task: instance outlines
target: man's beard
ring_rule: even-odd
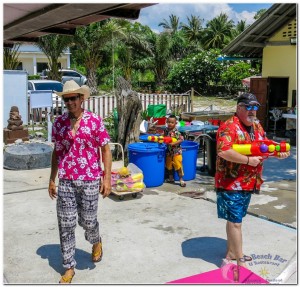
[[[257,119],[256,116],[252,115],[254,116],[248,116],[247,119],[248,122],[254,123],[256,120]]]

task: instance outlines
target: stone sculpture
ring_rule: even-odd
[[[19,110],[17,106],[12,106],[10,112],[8,121],[8,125],[6,129],[4,129],[4,143],[7,144],[13,143],[17,140],[20,139],[23,141],[28,141],[29,139],[28,129],[23,127],[23,123],[21,115],[19,114]]]

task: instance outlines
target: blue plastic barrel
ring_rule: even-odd
[[[128,145],[129,163],[133,163],[142,170],[144,177],[144,182],[147,187],[154,187],[162,185],[164,183],[165,161],[166,144],[150,143],[140,143],[132,143]]]
[[[195,179],[196,175],[197,157],[199,144],[195,142],[191,141],[183,141],[181,144],[182,149],[183,165],[183,170],[184,174],[183,179],[186,181]],[[177,172],[174,172],[174,179],[178,181],[179,177]]]

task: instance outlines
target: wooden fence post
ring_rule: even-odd
[[[194,89],[192,86],[191,91],[189,98],[189,112],[193,112],[193,108],[194,96]]]

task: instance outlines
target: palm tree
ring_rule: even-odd
[[[259,10],[258,10],[254,17],[255,20],[259,19],[267,10],[268,9],[261,9]]]
[[[158,26],[162,26],[164,29],[168,31],[169,29],[171,32],[172,33],[176,33],[179,29],[179,17],[178,17],[172,13],[169,17],[169,21],[165,19],[164,19],[162,23],[161,21],[158,25]]]
[[[223,13],[220,14],[220,15],[214,18],[207,23],[206,28],[204,31],[204,35],[202,41],[203,45],[206,49],[215,48],[223,48],[232,38],[232,31],[234,26],[233,21],[234,20],[229,20],[227,15]]]
[[[234,39],[236,37],[244,31],[249,26],[246,23],[246,21],[242,20],[238,22],[235,28],[232,32],[233,35],[232,35]]]
[[[169,71],[171,59],[171,38],[169,33],[165,32],[158,34],[152,32],[149,36],[149,40],[152,46],[152,52],[153,56],[149,57],[144,60],[148,67],[154,72],[156,85],[161,86],[163,85],[163,83],[167,76]]]
[[[51,35],[46,35],[39,38],[38,42],[36,44],[40,49],[47,57],[49,62],[49,72],[48,76],[50,80],[51,79],[61,81],[61,76],[59,72],[58,58],[59,58],[66,49],[72,45],[73,41],[73,36],[57,35],[49,34]]]
[[[191,15],[191,17],[187,17],[188,24],[181,23],[181,25],[180,26],[186,37],[190,42],[199,42],[201,38],[203,27],[202,29],[202,24],[204,20],[202,19],[198,16]]]
[[[120,22],[121,25],[126,28],[125,36],[122,41],[119,41],[117,48],[117,64],[120,66],[123,73],[123,78],[130,82],[131,80],[133,70],[145,70],[146,65],[145,58],[150,55],[153,55],[151,49],[150,44],[146,39],[145,33],[149,33],[150,29],[146,29],[139,23],[135,23],[133,24],[128,21],[120,20],[124,22],[122,23]]]
[[[18,67],[19,63],[18,56],[19,56],[19,52],[18,51],[20,47],[20,44],[13,44],[15,45],[11,48],[9,48],[5,47],[3,53],[3,68],[6,70],[14,70]]]
[[[76,29],[75,38],[75,44],[79,52],[84,65],[87,70],[87,84],[90,88],[92,96],[98,94],[96,71],[99,66],[100,66],[104,52],[104,50],[111,41],[112,37],[116,38],[125,36],[123,28],[114,20],[108,20],[100,22],[94,23],[87,26]]]
[[[202,22],[203,24],[204,19],[200,19],[200,17],[198,16],[191,15],[191,17],[187,17],[188,24],[182,23],[181,22],[180,28],[183,33],[189,44],[188,50],[191,52],[200,52],[202,49],[201,40],[203,33]]]

